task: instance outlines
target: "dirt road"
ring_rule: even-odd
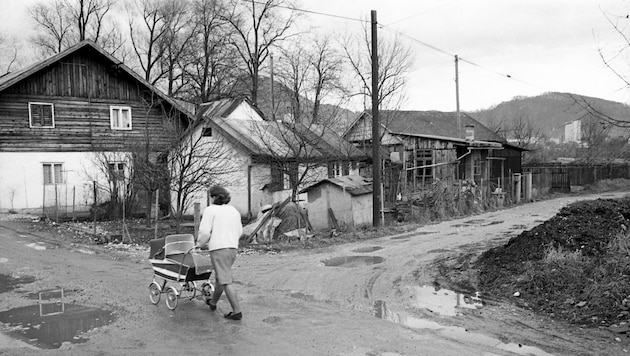
[[[275,254],[241,254],[234,270],[245,318],[239,322],[225,320],[221,315],[229,310],[228,303],[222,299],[217,312],[210,312],[201,300],[180,300],[176,311],[168,310],[163,300],[156,306],[149,302],[147,287],[154,274],[144,249],[133,253],[116,253],[53,240],[48,237],[29,234],[14,225],[0,222],[0,279],[4,286],[16,284],[15,288],[0,288],[0,354],[14,355],[33,354],[104,354],[109,355],[150,354],[278,355],[624,355],[630,350],[629,339],[624,335],[560,324],[506,304],[471,295],[462,295],[439,287],[435,263],[446,261],[456,267],[460,256],[477,253],[497,245],[553,216],[562,206],[579,199],[620,197],[626,193],[608,193],[597,196],[568,197],[521,205],[513,208],[423,227],[411,233],[315,250]],[[56,348],[23,338],[25,328],[45,329],[40,318],[28,325],[2,320],[3,312],[38,307],[38,291],[63,290],[67,315],[72,306],[98,311],[99,326],[86,332],[81,344],[77,338]]]

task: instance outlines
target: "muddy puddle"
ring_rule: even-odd
[[[473,226],[477,227],[494,225],[501,224],[505,221],[492,220],[494,221],[489,221],[482,219],[472,219],[474,220],[469,220],[459,224],[454,224],[450,226],[453,227],[457,228],[464,227],[469,227]]]
[[[343,256],[341,257],[336,257],[332,258],[322,261],[325,266],[332,267],[359,267],[377,264],[384,262],[384,258],[379,256]]]
[[[455,316],[463,309],[478,309],[483,307],[483,303],[478,294],[472,295],[468,295],[445,289],[437,289],[431,286],[415,286],[409,288],[412,295],[411,304],[416,308],[429,310],[440,315]]]
[[[374,316],[381,319],[401,324],[409,328],[419,330],[432,330],[444,337],[459,342],[463,342],[469,344],[498,349],[518,355],[545,356],[552,356],[552,354],[546,352],[542,349],[517,343],[507,343],[496,338],[477,333],[469,332],[465,328],[456,326],[446,326],[430,320],[418,318],[401,313],[394,312],[388,308],[385,301],[379,300],[374,303]]]
[[[353,251],[351,252],[360,253],[368,253],[380,250],[383,248],[379,246],[366,246],[368,247],[363,247],[351,250]]]
[[[41,349],[55,349],[61,347],[63,343],[81,343],[88,340],[82,334],[93,329],[104,326],[114,321],[114,316],[112,312],[105,310],[78,305],[64,302],[64,290],[48,290],[38,293],[38,304],[16,308],[0,312],[0,323],[3,323],[3,333],[9,336]]]

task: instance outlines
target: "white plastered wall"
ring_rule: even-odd
[[[103,174],[94,153],[72,152],[0,152],[0,211],[5,212],[12,209],[18,211],[40,213],[45,198],[46,207],[58,206],[66,212],[71,213],[73,208],[77,211],[88,211],[93,203],[94,196],[93,191],[94,179],[100,187],[107,186],[107,177]],[[59,163],[63,164],[64,183],[56,185],[44,185],[43,163]],[[99,201],[107,198],[101,191]],[[113,155],[125,155],[117,153]]]

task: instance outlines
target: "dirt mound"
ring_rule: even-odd
[[[484,294],[510,299],[515,303],[552,316],[559,319],[582,324],[599,325],[619,325],[629,321],[630,299],[630,235],[628,231],[630,224],[630,197],[616,200],[606,199],[578,202],[564,208],[554,217],[542,224],[513,238],[505,245],[487,251],[478,258],[475,264],[478,271],[479,287]]]

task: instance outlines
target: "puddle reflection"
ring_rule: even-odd
[[[428,286],[415,287],[411,287],[414,295],[413,303],[415,307],[429,310],[440,315],[455,316],[458,312],[457,308],[470,309],[477,309],[482,307],[483,303],[478,294],[472,295],[468,295],[445,289],[436,290],[434,287]]]
[[[446,338],[467,343],[490,347],[520,355],[547,356],[554,356],[538,348],[516,343],[505,343],[495,338],[480,334],[468,332],[465,328],[454,326],[445,326],[433,321],[423,319],[397,313],[390,310],[386,305],[385,301],[379,300],[374,303],[374,315],[381,319],[401,324],[413,329],[420,329],[433,330]]]
[[[87,341],[81,334],[95,328],[110,324],[114,319],[112,312],[104,310],[72,304],[63,303],[63,290],[43,291],[39,295],[39,303],[35,305],[17,308],[6,311],[0,312],[0,321],[8,327],[9,334],[39,348],[48,349],[59,348],[64,342],[79,343]]]

